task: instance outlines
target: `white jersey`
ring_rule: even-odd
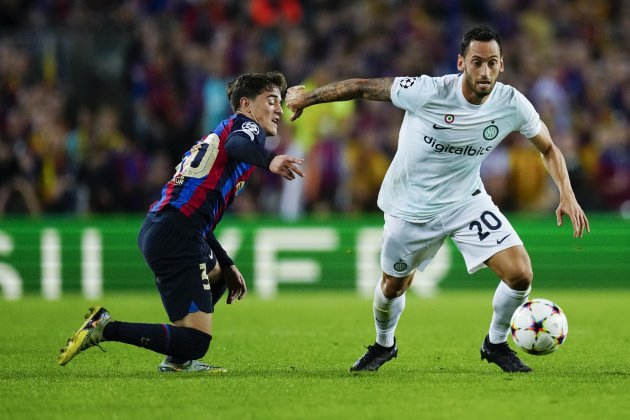
[[[538,134],[541,128],[540,119],[532,104],[519,92],[511,86],[497,82],[485,103],[478,105],[471,104],[462,96],[462,75],[453,74],[440,77],[396,77],[391,90],[391,100],[394,105],[406,111],[399,134],[398,150],[386,174],[379,193],[378,204],[383,212],[410,222],[425,222],[440,213],[466,204],[476,189],[484,190],[479,173],[482,161],[510,132],[518,131],[529,139]]]

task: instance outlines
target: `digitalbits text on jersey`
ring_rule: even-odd
[[[465,147],[458,146],[454,146],[450,144],[446,144],[438,143],[435,138],[428,136],[424,136],[424,142],[431,147],[435,151],[439,153],[448,153],[457,155],[473,157],[476,156],[480,156],[490,152],[493,148],[493,146],[480,147],[476,148],[467,144]]]

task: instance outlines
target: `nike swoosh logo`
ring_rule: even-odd
[[[498,243],[496,244],[501,244],[504,240],[510,236],[512,234],[509,234],[499,240],[495,241]]]
[[[433,124],[433,128],[436,129],[440,130],[445,129],[450,129],[453,127],[442,126],[436,125],[438,124]]]

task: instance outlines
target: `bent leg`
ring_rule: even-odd
[[[186,315],[181,319],[172,322],[175,327],[197,331],[199,339],[194,342],[187,343],[194,348],[194,356],[189,353],[186,357],[176,354],[169,354],[165,361],[169,363],[182,364],[188,361],[203,357],[208,351],[212,337],[212,329],[213,313],[208,313],[201,311],[196,311]],[[219,264],[215,262],[213,268],[207,272],[209,283],[210,281],[211,291],[213,296],[212,301],[213,308],[215,301],[214,297],[215,289],[221,290],[221,285],[224,285],[221,274],[221,270]],[[220,291],[217,298],[220,298],[222,291]],[[210,260],[207,264],[213,264]],[[222,290],[225,290],[224,286]]]
[[[531,262],[528,254],[523,245],[519,245],[497,252],[484,263],[495,272],[500,279],[508,285],[511,289],[523,291],[530,289],[533,277]]]
[[[351,371],[357,371],[366,370],[373,371],[377,370],[386,362],[397,356],[398,352],[395,337],[395,331],[405,306],[405,294],[413,280],[416,267],[422,270],[432,261],[445,239],[446,234],[438,219],[425,223],[412,223],[384,213],[385,222],[383,234],[383,242],[381,252],[381,267],[383,274],[374,290],[373,313],[376,332],[376,344],[368,347],[368,351],[352,366]]]
[[[499,252],[485,262],[501,279],[493,298],[493,315],[489,330],[489,341],[494,344],[507,342],[512,314],[520,305],[526,301],[530,293],[533,276],[530,259],[523,246],[516,246]]]
[[[94,346],[98,346],[101,341],[116,341],[148,349],[166,355],[172,355],[186,360],[195,359],[201,357],[207,352],[211,339],[210,335],[192,328],[175,326],[164,324],[150,324],[113,321],[110,314],[105,308],[99,306],[90,309],[85,321],[78,331],[69,339],[65,347],[61,349],[58,361],[59,365],[65,365],[80,352]],[[193,366],[190,362],[186,370],[212,370],[210,366],[199,364]]]
[[[183,321],[181,326],[165,324],[150,324],[113,321],[107,324],[103,332],[103,338],[108,341],[115,341],[130,344],[170,356],[186,360],[196,359],[204,356],[208,349],[212,337],[207,333],[198,329],[185,326]]]

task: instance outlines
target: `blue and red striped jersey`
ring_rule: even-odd
[[[181,162],[176,167],[174,176],[162,189],[161,198],[150,206],[149,212],[158,212],[168,206],[174,207],[187,217],[193,220],[204,237],[215,228],[227,208],[244,187],[255,169],[254,165],[230,158],[225,148],[226,143],[231,136],[245,136],[264,150],[266,138],[264,130],[255,122],[246,116],[237,113],[224,120],[209,134],[200,140],[188,151],[184,155]]]

